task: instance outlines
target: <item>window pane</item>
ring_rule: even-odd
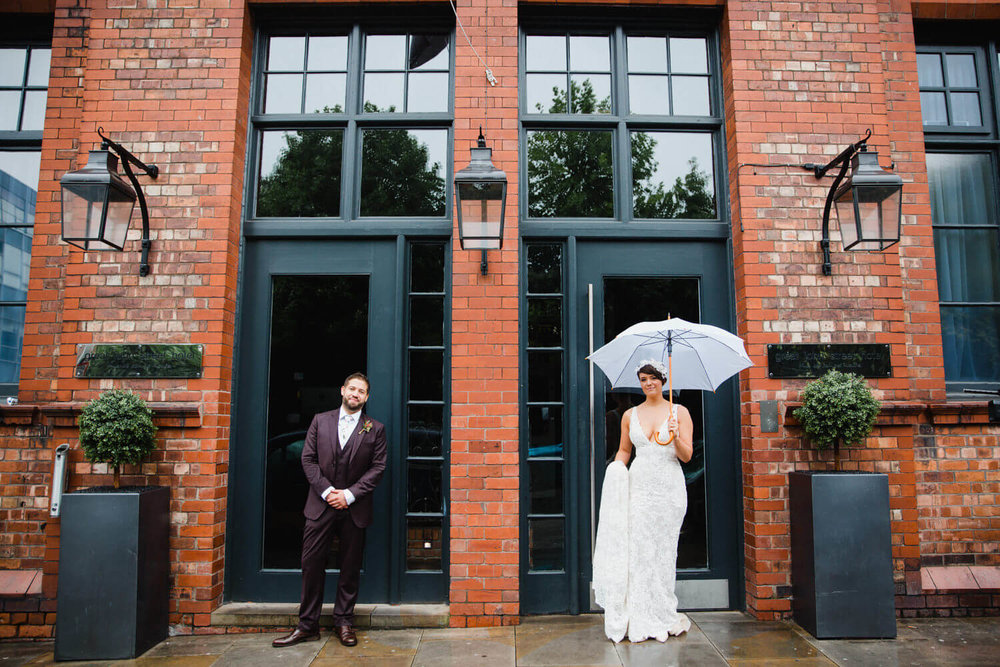
[[[940,126],[947,125],[947,115],[945,101],[945,94],[941,92],[921,92],[920,95],[922,116],[924,125],[931,125]]]
[[[667,73],[667,64],[666,39],[657,37],[627,37],[627,48],[628,71],[632,73],[642,72],[647,73]]]
[[[610,41],[608,36],[571,36],[569,40],[570,52],[570,70],[577,72],[610,72]]]
[[[529,476],[530,514],[559,514],[563,512],[563,477],[562,473],[563,465],[561,461],[529,461]]]
[[[19,379],[19,369],[24,328],[25,306],[0,306],[0,382],[7,383],[17,383]]]
[[[678,76],[672,78],[673,98],[674,104],[673,115],[710,115],[709,94],[709,81],[707,77],[690,77]]]
[[[964,154],[928,153],[926,157],[932,212],[932,222],[936,225],[988,225],[995,224],[996,203],[994,199],[994,188],[995,178],[991,158],[986,154]]]
[[[51,50],[45,49],[35,48],[30,50],[30,58],[27,84],[30,86],[47,86],[48,82],[50,66]]]
[[[285,113],[296,114],[301,113],[301,104],[302,74],[297,74],[266,74],[265,90],[264,113]]]
[[[302,71],[304,66],[305,44],[305,37],[271,37],[269,41],[268,62],[267,67],[268,71]]]
[[[364,112],[403,112],[404,73],[366,73],[364,79]]]
[[[27,301],[28,277],[29,273],[32,237],[32,228],[27,228],[6,228],[0,229],[0,238],[3,242],[0,246],[0,266],[2,270],[0,277],[0,300],[5,301]]]
[[[982,125],[979,96],[978,93],[950,93],[951,108],[952,114],[952,125],[966,127],[978,127]]]
[[[977,80],[974,56],[971,54],[947,54],[946,59],[948,75],[948,87],[977,87],[978,83]]]
[[[567,71],[565,36],[527,36],[526,41],[526,71]]]
[[[611,76],[586,74],[588,75],[572,75],[571,80],[571,107],[572,113],[586,114],[601,113],[611,113]]]
[[[561,245],[534,244],[527,247],[527,279],[528,291],[534,293],[561,293]]]
[[[0,224],[33,224],[40,165],[40,151],[0,151]]]
[[[943,79],[940,55],[935,53],[928,53],[926,54],[917,54],[918,78],[920,87],[938,87],[943,86]]]
[[[442,216],[445,212],[448,134],[446,130],[421,130],[381,129],[365,131],[362,136],[363,147],[361,183],[361,216]]]
[[[674,218],[693,219],[710,219],[716,217],[711,135],[702,133],[633,132],[631,138],[634,213],[636,217],[664,219]]]
[[[411,400],[422,400],[439,401],[443,399],[443,350],[410,350],[409,377],[409,396]]]
[[[410,342],[411,346],[438,346],[443,345],[444,310],[443,297],[435,296],[412,296],[411,301],[411,308],[410,319],[411,325]]]
[[[449,37],[445,35],[410,35],[409,69],[414,70],[448,70],[450,65],[449,54]]]
[[[309,74],[306,79],[305,113],[340,113],[344,111],[346,91],[346,74]]]
[[[562,402],[562,351],[529,351],[527,355],[529,376],[528,391],[528,401],[533,402]]]
[[[945,306],[941,304],[942,334],[946,377],[947,381],[1000,381],[1000,307],[993,306],[971,307]]]
[[[308,58],[308,63],[307,67],[309,71],[347,70],[347,58],[348,36],[328,36],[326,37],[311,37],[309,41]]]
[[[406,35],[368,35],[366,41],[366,47],[365,70],[405,70]]]
[[[628,77],[629,89],[629,105],[631,114],[650,114],[669,115],[669,79],[665,76],[633,76]]]
[[[22,86],[24,81],[24,73],[27,55],[25,48],[0,48],[0,86]]]
[[[535,217],[613,217],[613,188],[612,131],[575,131],[545,130],[528,132],[527,145],[528,159],[529,215]]]
[[[528,347],[558,347],[562,345],[561,298],[545,298],[531,297],[528,301]]]
[[[26,91],[25,96],[21,125],[21,131],[35,131],[42,130],[44,125],[46,108],[47,91]]]
[[[443,534],[441,517],[412,517],[407,517],[407,536],[406,569],[412,571],[442,570],[442,538]]]
[[[566,113],[568,107],[566,85],[567,79],[565,74],[528,74],[526,78],[526,113]]]
[[[530,406],[528,410],[529,448],[528,457],[555,456],[563,456],[563,445],[562,424],[563,406]]]
[[[411,112],[425,112],[448,111],[449,100],[448,73],[411,73],[409,77],[409,84],[407,90],[407,104],[406,111]]]
[[[701,38],[670,38],[670,51],[671,73],[708,74],[708,66],[706,40]]]
[[[543,519],[529,519],[528,525],[529,557],[529,569],[547,571],[563,569],[563,555],[564,535],[562,518],[547,518]]]
[[[938,228],[934,230],[935,252],[939,286],[940,301],[982,302],[987,301],[1000,301],[1000,238],[996,229],[964,229],[958,228],[944,229]]]
[[[0,91],[0,130],[16,131],[18,128],[18,120],[21,102],[21,91]]]
[[[343,138],[342,131],[303,130],[299,131],[268,131],[262,133],[260,175],[256,211],[257,216],[306,217],[335,217],[340,215],[340,182]]]
[[[412,512],[442,512],[442,470],[440,461],[411,461],[408,465],[408,490],[407,511]]]
[[[444,269],[444,244],[414,244],[411,248],[411,292],[441,292],[445,289],[443,285]]]
[[[408,429],[409,441],[408,456],[441,456],[442,450],[443,416],[443,405],[410,405]]]

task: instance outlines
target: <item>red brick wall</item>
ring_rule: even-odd
[[[88,3],[60,0],[55,12],[48,108],[44,132],[20,386],[22,403],[79,405],[110,386],[126,386],[150,401],[192,406],[201,416],[184,429],[160,431],[157,451],[140,470],[125,471],[131,482],[172,486],[171,517],[172,578],[171,624],[204,625],[222,596],[235,300],[252,33],[242,3],[225,0],[197,0],[177,9],[139,3]],[[144,161],[161,168],[156,181],[139,176],[150,207],[152,275],[138,277],[140,223],[136,214],[125,253],[72,251],[60,241],[59,178],[66,171],[78,168],[99,141],[98,126]],[[77,344],[93,342],[172,342],[204,345],[202,379],[117,381],[74,379]],[[76,448],[72,419],[57,420],[50,445],[69,440],[73,445],[72,486],[108,483],[106,467],[86,464]],[[45,597],[54,597],[58,556],[58,521],[46,522]]]
[[[519,449],[518,226],[517,3],[513,0],[482,0],[458,4],[459,17],[476,50],[486,61],[499,83],[489,87],[483,67],[460,32],[456,36],[454,169],[468,165],[470,151],[483,124],[494,164],[506,173],[508,184],[503,250],[488,252],[488,275],[480,275],[480,251],[461,251],[455,219],[452,287],[450,553],[450,609],[452,626],[517,624],[519,611]]]

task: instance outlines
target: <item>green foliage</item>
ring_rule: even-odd
[[[863,441],[871,431],[880,408],[880,402],[873,396],[870,388],[863,378],[858,375],[831,370],[822,377],[809,383],[802,392],[803,405],[794,411],[794,416],[802,425],[808,439],[820,450],[840,444],[857,444]]]
[[[108,390],[84,407],[78,420],[81,447],[89,461],[96,463],[109,463],[117,469],[124,464],[138,464],[153,450],[155,444],[154,435],[157,429],[152,420],[152,413],[142,398],[126,390]]]

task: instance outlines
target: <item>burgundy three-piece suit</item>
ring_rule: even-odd
[[[302,467],[311,488],[304,509],[306,520],[303,536],[302,563],[303,582],[298,629],[306,633],[316,633],[323,601],[326,563],[334,535],[339,537],[340,572],[334,611],[335,626],[353,625],[353,613],[357,597],[364,548],[365,528],[371,524],[373,515],[373,492],[385,470],[387,449],[384,425],[362,413],[344,448],[340,447],[338,433],[340,409],[316,414],[308,430],[302,454]],[[345,510],[334,509],[320,495],[331,486],[339,490],[348,489],[356,500]]]

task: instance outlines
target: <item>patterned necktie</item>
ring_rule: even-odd
[[[341,448],[344,448],[351,433],[349,416],[344,415],[340,420],[340,427],[339,431]]]

